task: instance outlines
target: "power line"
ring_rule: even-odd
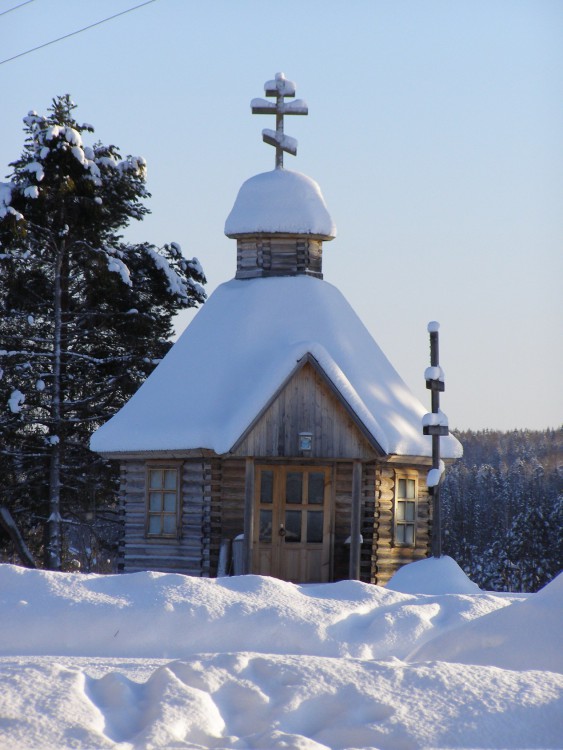
[[[145,0],[147,1],[138,5],[89,25],[50,41],[20,53],[4,60],[0,61],[0,65],[4,64],[43,48],[78,34],[121,16],[136,10],[151,3],[156,2],[156,0]],[[27,2],[31,2],[33,0],[27,0]]]
[[[6,14],[24,6],[32,2],[34,2],[34,0],[25,0],[25,2],[23,2],[18,5],[1,12],[0,11],[0,16],[2,16]]]

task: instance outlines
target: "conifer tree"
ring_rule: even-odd
[[[21,157],[11,165],[10,183],[0,184],[0,430],[0,471],[3,477],[3,501],[29,536],[46,524],[44,544],[45,564],[53,570],[62,567],[62,524],[105,497],[110,497],[115,478],[101,459],[87,450],[89,436],[95,428],[109,418],[135,391],[169,349],[174,314],[203,302],[205,277],[197,259],[187,260],[175,242],[158,248],[147,243],[129,244],[121,234],[131,220],[140,220],[149,212],[142,200],[148,198],[145,160],[133,156],[122,158],[116,145],[85,145],[82,137],[93,132],[92,125],[78,123],[73,116],[75,106],[68,95],[54,99],[46,117],[31,111],[24,119],[26,139]]]
[[[464,457],[449,470],[442,487],[445,551],[457,561],[472,580],[484,589],[515,591],[536,591],[563,569],[563,502],[560,463],[562,431],[535,432],[527,430],[504,433],[488,431],[458,433],[464,447]]]

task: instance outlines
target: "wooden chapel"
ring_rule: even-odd
[[[428,556],[432,508],[425,476],[432,465],[432,438],[423,435],[422,421],[426,410],[411,393],[338,289],[322,279],[323,245],[337,234],[317,183],[305,175],[283,168],[283,153],[296,154],[296,141],[284,133],[285,115],[307,115],[307,104],[295,98],[295,85],[281,73],[264,85],[267,98],[252,100],[252,112],[276,116],[276,130],[264,129],[263,140],[276,148],[275,170],[254,176],[242,185],[224,230],[237,244],[236,278],[218,287],[157,368],[125,406],[93,435],[90,448],[121,463],[121,504],[124,522],[119,567],[126,572],[153,570],[201,576],[248,573],[272,576],[299,583],[326,582],[347,578],[384,584],[401,565]],[[461,455],[461,445],[450,435],[441,439],[442,456],[447,462]]]

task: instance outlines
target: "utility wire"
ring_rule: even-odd
[[[0,65],[4,64],[43,48],[78,34],[121,16],[136,10],[151,3],[156,2],[156,0],[145,0],[147,1],[138,5],[89,25],[50,41],[20,53],[4,60],[0,61]],[[27,2],[31,2],[33,0],[27,0]]]
[[[2,16],[6,14],[24,6],[32,2],[34,2],[34,0],[25,0],[25,2],[23,2],[18,5],[1,12],[0,11],[0,16]]]

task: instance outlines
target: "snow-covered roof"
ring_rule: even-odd
[[[304,276],[228,281],[214,292],[160,364],[126,405],[91,437],[91,448],[101,453],[198,449],[211,449],[220,454],[228,452],[294,370],[299,360],[309,353],[315,358],[340,395],[376,442],[388,454],[431,456],[431,438],[422,434],[422,418],[427,411],[404,383],[339,290],[323,280]],[[452,435],[440,440],[444,459],[461,456],[461,446]]]
[[[316,182],[307,176],[298,172],[280,168],[272,171],[256,175],[243,183],[225,225],[225,234],[230,237],[241,235],[263,233],[269,234],[280,233],[316,235],[330,240],[336,236],[336,228],[329,214],[319,186]]]

